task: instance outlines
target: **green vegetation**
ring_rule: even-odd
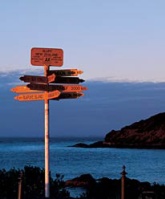
[[[8,171],[4,169],[0,170],[0,199],[18,199],[18,185],[21,181],[22,189],[22,195],[21,199],[45,199],[44,195],[45,191],[44,188],[45,184],[44,179],[44,170],[38,167],[26,166],[22,170],[13,168]],[[73,181],[74,187],[81,186],[87,191],[76,198],[79,199],[113,199],[120,198],[121,194],[121,180],[111,179],[107,178],[95,179],[89,174],[87,175],[83,175],[79,177],[74,180],[69,180],[70,186]],[[155,183],[151,185],[149,182],[139,182],[138,180],[126,178],[125,181],[125,194],[127,199],[138,199],[142,198],[142,194],[151,194],[157,199],[165,199],[165,185],[160,185]],[[66,183],[63,179],[64,175],[56,174],[55,179],[50,177],[50,199],[73,199],[70,194],[66,189]],[[20,174],[22,174],[22,179],[20,175]]]
[[[45,185],[44,178],[44,169],[38,168],[40,167],[25,166],[23,170],[16,169],[14,168],[7,171],[4,169],[0,170],[0,198],[3,199],[17,199],[18,197],[18,184],[21,172],[22,174],[22,199],[43,199],[44,197],[44,189]],[[54,181],[51,177],[50,180],[50,188],[51,198],[61,199],[64,198],[69,198],[69,192],[64,189],[64,185],[63,176],[57,174],[55,179]]]

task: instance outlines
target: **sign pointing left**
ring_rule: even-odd
[[[54,75],[56,74],[52,74],[52,75],[47,76],[49,77],[43,76],[39,76],[25,75],[21,77],[20,76],[20,80],[24,81],[25,82],[41,83],[46,83],[46,84],[54,81],[56,76]]]
[[[24,93],[29,92],[27,93],[41,92],[41,90],[32,90],[28,87],[25,85],[21,85],[11,88],[11,91],[17,93]],[[42,83],[42,85],[43,85],[43,84]]]
[[[60,94],[60,93],[57,89],[56,91],[41,93],[26,94],[22,94],[15,97],[16,100],[21,101],[32,101],[41,100],[45,100],[57,98]]]

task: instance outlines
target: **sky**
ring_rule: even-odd
[[[164,23],[165,15],[165,0],[140,0],[136,1],[128,0],[73,0],[34,0],[25,1],[19,0],[11,1],[7,0],[0,2],[0,16],[1,20],[0,41],[0,51],[1,57],[0,68],[0,72],[7,72],[17,70],[25,70],[27,74],[34,70],[39,71],[43,70],[43,66],[32,66],[30,63],[30,51],[32,47],[55,48],[61,48],[64,52],[64,64],[61,69],[70,68],[77,68],[84,71],[82,77],[86,80],[121,81],[140,81],[163,82],[165,70],[165,58],[164,54],[165,48],[165,27]]]
[[[50,66],[51,70],[56,69],[64,69],[75,68],[85,71],[80,77],[85,80],[85,85],[89,88],[85,92],[85,96],[76,100],[66,100],[58,102],[51,102],[50,119],[52,136],[103,136],[113,129],[117,130],[132,123],[149,117],[165,110],[164,103],[164,90],[165,58],[164,54],[165,50],[165,27],[164,23],[165,15],[165,0],[140,0],[136,1],[130,0],[55,0],[33,0],[23,1],[19,0],[11,1],[7,0],[0,2],[0,16],[1,20],[0,39],[0,53],[1,57],[0,68],[0,86],[1,90],[0,95],[1,108],[0,121],[0,136],[42,136],[44,127],[43,101],[36,102],[22,103],[14,100],[15,93],[11,93],[10,89],[17,85],[23,84],[18,78],[23,75],[43,75],[43,66],[31,66],[31,48],[35,47],[46,48],[61,48],[64,52],[64,63],[62,67],[58,67]]]

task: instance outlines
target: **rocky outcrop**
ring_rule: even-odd
[[[109,144],[109,146],[122,147],[141,148],[160,148],[165,149],[165,113],[162,113],[155,115],[145,120],[142,120],[138,122],[136,122],[117,131],[113,130],[108,133],[105,137],[105,143]]]
[[[134,123],[119,130],[113,130],[106,134],[104,141],[99,141],[88,145],[83,143],[79,143],[73,146],[73,147],[94,148],[112,147],[123,148],[148,148],[161,149],[165,149],[165,113],[160,113],[158,114],[153,116],[145,120],[143,120]]]
[[[92,184],[95,183],[95,179],[91,176],[93,175],[88,174],[84,174],[80,176],[70,180],[68,180],[65,182],[65,186],[68,187],[87,187]]]
[[[97,141],[99,142],[95,142],[91,144],[79,143],[72,146],[73,147],[89,148],[98,148],[109,147],[109,143],[107,143],[103,141]]]
[[[71,187],[73,188],[82,187],[85,191],[81,198],[85,199],[89,198],[94,199],[100,199],[117,198],[121,198],[121,178],[119,179],[112,179],[105,177],[98,179],[93,178],[92,175],[88,174],[84,174],[79,177],[69,180],[65,182],[65,187]],[[164,199],[165,197],[165,185],[161,185],[154,183],[155,184],[151,184],[148,182],[141,182],[135,179],[132,179],[125,177],[125,198],[130,199],[154,198]]]

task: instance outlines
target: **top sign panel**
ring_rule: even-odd
[[[48,48],[32,48],[31,51],[31,64],[35,66],[45,66],[43,65],[52,66],[59,66],[59,67],[63,65],[63,51],[62,49]]]

